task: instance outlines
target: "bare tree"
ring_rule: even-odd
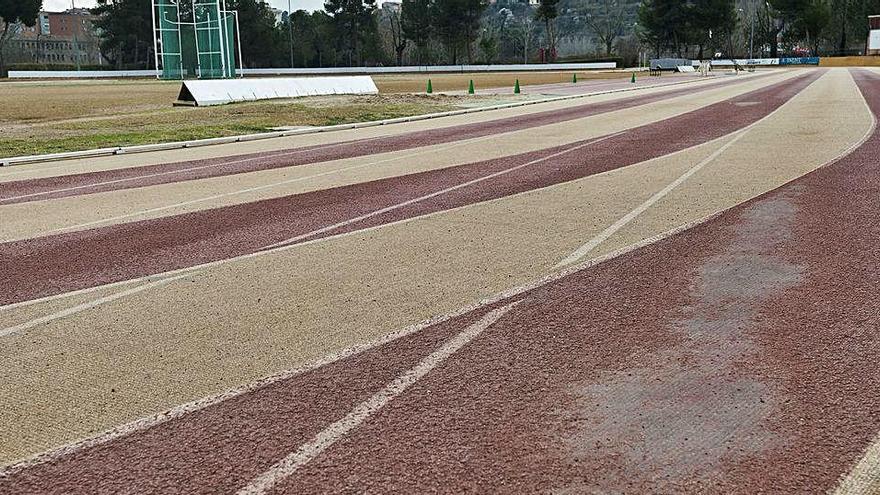
[[[604,46],[606,55],[611,55],[613,50],[615,40],[624,34],[626,12],[624,3],[620,0],[598,0],[594,6],[589,9],[585,16],[585,21],[590,28],[596,35],[599,40]]]
[[[403,55],[408,45],[408,40],[404,33],[403,27],[401,21],[401,14],[395,11],[390,13],[388,16],[388,20],[390,25],[390,32],[392,45],[396,55],[396,62],[398,66],[403,65]]]

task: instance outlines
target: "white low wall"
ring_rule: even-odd
[[[244,76],[253,75],[317,75],[350,74],[428,73],[494,72],[539,71],[554,71],[616,69],[616,63],[612,62],[596,63],[523,64],[491,65],[460,65],[426,66],[358,67],[271,69],[239,69],[237,73]],[[81,78],[117,78],[140,77],[157,77],[157,72],[153,70],[139,70],[135,71],[9,71],[9,77],[13,79],[56,78],[72,79]]]
[[[186,80],[182,84],[179,101],[202,106],[218,105],[235,102],[322,95],[345,94],[377,94],[378,90],[370,76],[339,76],[333,77],[265,78],[218,80]]]
[[[309,75],[332,74],[375,74],[398,73],[457,73],[480,72],[500,72],[574,70],[616,69],[616,62],[601,63],[522,64],[488,65],[461,65],[366,67],[312,68],[284,69],[248,69],[238,70],[241,75]]]
[[[156,77],[156,72],[152,70],[107,71],[9,71],[9,79],[31,79],[54,78],[74,79],[87,78],[133,78]]]

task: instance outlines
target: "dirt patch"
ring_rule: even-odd
[[[642,356],[624,370],[607,374],[599,380],[576,387],[571,392],[577,399],[578,409],[569,412],[583,426],[567,442],[574,458],[597,457],[616,459],[621,477],[597,478],[591,489],[614,490],[627,485],[626,473],[640,472],[649,473],[658,488],[671,490],[685,482],[706,485],[720,478],[724,463],[744,459],[785,442],[765,428],[765,421],[785,398],[773,384],[737,372],[738,364],[758,351],[746,330],[755,323],[763,302],[801,281],[802,268],[768,253],[789,239],[796,210],[793,201],[784,197],[757,203],[743,213],[740,222],[734,225],[736,239],[724,252],[711,258],[699,268],[691,293],[692,304],[673,328],[682,343],[661,353]]]

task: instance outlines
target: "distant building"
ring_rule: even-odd
[[[873,16],[868,16],[869,34],[866,44],[866,55],[880,55],[880,15],[871,15]]]
[[[383,13],[387,13],[392,14],[401,12],[401,2],[393,1],[384,1],[381,5],[381,9]]]
[[[278,25],[283,23],[286,19],[287,15],[286,11],[279,9],[275,8],[271,8],[271,10],[275,17],[275,24]]]
[[[101,65],[105,63],[100,51],[100,34],[94,23],[96,17],[87,9],[69,9],[63,12],[40,12],[35,26],[31,27],[19,25],[14,28],[18,31],[7,44],[6,54],[9,64],[19,63],[54,65]]]

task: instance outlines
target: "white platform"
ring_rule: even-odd
[[[219,105],[234,102],[322,95],[347,94],[377,94],[378,90],[370,76],[337,76],[333,77],[298,77],[215,80],[188,80],[183,82],[178,100],[182,104],[191,104],[197,106]]]

